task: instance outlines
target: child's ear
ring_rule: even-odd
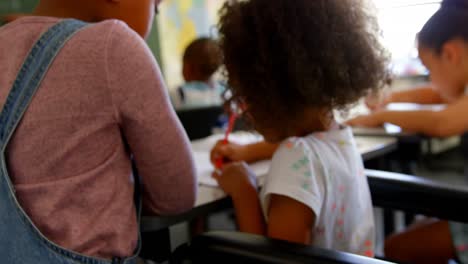
[[[441,56],[443,60],[453,65],[458,66],[459,66],[462,61],[463,49],[463,43],[462,43],[458,40],[451,40],[444,44],[442,48]]]

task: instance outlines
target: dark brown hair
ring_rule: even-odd
[[[272,128],[281,131],[287,128],[303,116],[304,109],[310,107],[320,109],[342,109],[370,92],[382,87],[389,78],[387,67],[387,54],[378,41],[379,31],[374,18],[368,15],[362,1],[356,0],[250,0],[246,1],[234,1],[225,4],[221,11],[220,30],[221,44],[229,80],[229,86],[233,96],[233,100],[246,102],[247,112],[257,127]]]
[[[203,37],[195,40],[189,44],[184,53],[183,58],[184,62],[189,63],[192,65],[204,80],[208,80],[220,67],[222,64],[222,53],[219,46],[218,42],[210,38]]]
[[[437,53],[440,53],[442,48],[445,43],[456,38],[460,38],[468,42],[468,0],[443,0],[441,7],[428,21],[418,35],[418,41],[420,45],[433,50]]]

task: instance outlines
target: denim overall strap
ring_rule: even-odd
[[[88,257],[65,249],[48,240],[36,227],[20,205],[15,195],[15,190],[8,174],[5,152],[8,144],[30,103],[54,59],[68,40],[77,32],[87,24],[83,22],[69,19],[60,22],[53,26],[37,41],[25,60],[18,74],[0,115],[0,248],[0,263],[19,264],[25,263],[46,264],[52,263],[63,264],[75,264],[79,263],[96,264],[102,264],[119,263],[132,264],[136,263],[136,255],[126,259],[107,260]],[[140,240],[139,238],[137,253],[140,247]]]

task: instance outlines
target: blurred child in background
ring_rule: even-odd
[[[202,37],[204,38],[199,38],[190,43],[186,49],[183,56],[183,68],[182,73],[186,83],[179,87],[173,100],[176,107],[181,106],[201,106],[206,105],[221,104],[221,96],[225,88],[223,84],[215,79],[215,75],[222,64],[222,55],[219,45],[215,39]]]

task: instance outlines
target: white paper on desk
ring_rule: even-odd
[[[447,105],[445,104],[426,104],[406,103],[389,103],[385,108],[386,110],[395,111],[441,111],[445,109]]]
[[[352,128],[353,134],[359,136],[359,135],[372,136],[385,136],[400,135],[402,136],[406,134],[400,127],[393,124],[388,123],[384,123],[383,127],[354,127]]]
[[[210,161],[208,152],[200,152],[194,151],[194,157],[197,171],[198,179],[198,183],[209,186],[218,186],[216,180],[212,178],[212,174],[214,170],[214,168]],[[263,185],[264,176],[268,173],[270,166],[270,161],[268,160],[257,162],[249,165],[253,171],[257,176],[258,184]]]

